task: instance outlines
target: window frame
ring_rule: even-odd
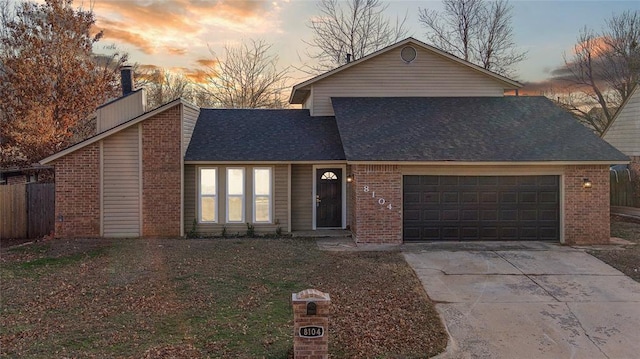
[[[253,186],[252,211],[252,217],[253,223],[273,223],[273,200],[274,178],[274,172],[273,167],[253,167],[252,175],[253,175]],[[268,195],[256,194],[256,170],[269,170],[269,188]],[[265,221],[258,221],[256,217],[256,207],[257,209],[256,200],[258,198],[264,198],[266,197],[268,201],[268,219]]]
[[[218,176],[219,172],[217,167],[198,167],[197,190],[198,199],[197,200],[197,219],[198,223],[218,223],[218,196],[219,178]],[[215,194],[202,194],[202,170],[215,170],[214,174],[215,182],[214,186],[215,190]],[[204,221],[202,218],[202,198],[214,198],[214,219],[211,221]]]
[[[246,213],[246,187],[246,171],[244,167],[226,167],[226,200],[225,198],[226,223],[245,223]],[[230,170],[241,170],[242,174],[242,186],[241,184],[242,191],[242,195],[233,195],[229,194],[229,188],[230,180],[229,182],[230,175],[229,177]],[[229,218],[229,200],[232,198],[241,198],[241,219],[238,221],[231,221]]]

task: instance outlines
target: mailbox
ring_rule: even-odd
[[[328,325],[330,310],[330,297],[328,293],[324,293],[315,289],[307,289],[297,293],[292,293],[292,302],[294,317],[294,359],[328,358]]]

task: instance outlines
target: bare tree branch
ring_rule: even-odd
[[[638,82],[640,78],[640,14],[636,11],[626,11],[619,15],[615,15],[606,21],[606,25],[601,34],[585,27],[579,34],[572,56],[568,58],[565,53],[565,66],[561,71],[557,71],[556,79],[565,81],[571,94],[561,99],[562,103],[573,112],[580,121],[597,133],[601,135],[611,123],[619,106],[629,97],[633,88]],[[597,118],[593,118],[593,113],[598,113]]]
[[[271,46],[262,41],[251,40],[249,44],[245,43],[239,46],[225,46],[225,56],[222,60],[211,51],[216,64],[207,68],[207,83],[204,89],[210,97],[213,106],[227,108],[280,108],[285,107],[287,103],[283,98],[283,91],[286,87],[285,83],[288,77],[289,68],[277,69],[278,56],[270,54]]]
[[[321,73],[347,63],[347,53],[355,60],[363,57],[384,47],[392,44],[407,36],[407,30],[405,26],[406,15],[401,19],[397,18],[393,23],[384,13],[388,6],[377,0],[350,0],[345,3],[337,0],[321,0],[318,4],[319,15],[313,18],[308,25],[314,34],[310,41],[305,41],[313,50],[306,55],[316,64],[303,66],[301,70],[311,74]]]
[[[513,67],[519,62],[525,59],[526,53],[518,50],[513,40],[512,15],[512,8],[506,0],[500,0],[489,2],[482,0],[443,0],[444,8],[442,12],[426,9],[419,9],[419,22],[426,28],[428,41],[436,47],[448,52],[491,71],[507,76],[511,76],[515,73]]]

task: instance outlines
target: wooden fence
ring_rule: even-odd
[[[633,189],[633,183],[631,175],[629,171],[625,169],[626,170],[610,171],[610,201],[611,206],[623,206],[632,207],[634,206]]]
[[[32,183],[28,184],[6,185],[0,187],[0,238],[38,238],[49,234],[54,230],[55,210],[55,187],[54,183]]]

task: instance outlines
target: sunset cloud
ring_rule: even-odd
[[[219,62],[215,59],[207,59],[204,58],[196,60],[196,63],[201,66],[208,67],[212,67],[214,66]]]
[[[104,41],[113,41],[132,46],[145,54],[166,54],[172,56],[185,56],[194,48],[205,48],[211,41],[219,41],[219,35],[226,33],[239,33],[250,36],[279,31],[278,27],[280,23],[277,17],[279,6],[278,2],[247,0],[220,0],[216,1],[202,0],[171,0],[167,1],[141,0],[122,1],[96,0],[94,10],[97,19],[96,28],[104,31]]]

